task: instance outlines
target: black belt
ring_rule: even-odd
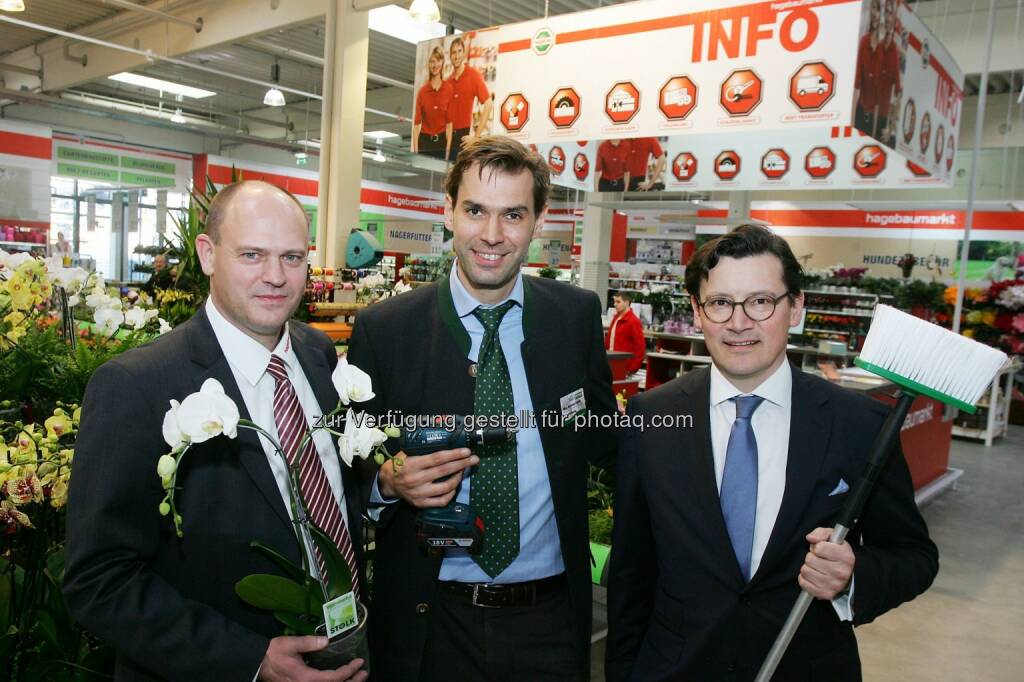
[[[535,605],[538,598],[565,588],[566,582],[565,573],[533,581],[503,584],[471,583],[448,581],[439,582],[441,589],[451,594],[465,599],[475,606],[486,608],[498,608]]]
[[[420,134],[426,137],[430,139],[429,140],[433,142],[437,142],[441,140],[441,134],[429,134],[424,132]]]

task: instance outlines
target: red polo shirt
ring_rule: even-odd
[[[855,87],[859,89],[859,106],[868,113],[872,113],[878,101],[878,84],[879,64],[883,50],[880,44],[873,49],[870,44],[870,33],[861,38],[858,55],[855,78]]]
[[[472,124],[472,117],[474,98],[482,103],[486,101],[489,96],[489,91],[479,71],[467,64],[464,68],[462,75],[456,79],[454,72],[447,82],[451,84],[453,89],[451,102],[449,108],[449,118],[455,130],[469,128]]]
[[[450,81],[442,81],[440,87],[436,90],[428,83],[424,84],[418,92],[414,116],[414,124],[421,124],[421,132],[430,135],[436,135],[443,132],[448,120],[448,111],[453,92]]]
[[[605,140],[598,146],[596,166],[595,170],[601,173],[602,179],[613,181],[622,179],[627,169],[627,164],[631,147],[629,140],[621,140],[618,146],[613,146],[610,140]]]
[[[889,45],[880,44],[878,50],[880,54],[878,61],[877,92],[878,115],[882,118],[889,118],[893,92],[899,90],[901,79],[899,59],[899,50],[894,39]]]
[[[646,354],[646,344],[640,319],[628,308],[625,313],[614,318],[605,337],[605,349],[632,353],[632,357],[627,368],[628,373],[635,373],[641,366]]]
[[[630,140],[630,152],[628,157],[627,168],[629,170],[631,177],[645,178],[647,174],[649,157],[652,156],[656,159],[662,156],[664,152],[657,139],[653,137],[643,137]]]

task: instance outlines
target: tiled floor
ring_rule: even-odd
[[[953,439],[950,466],[964,470],[956,489],[946,491],[922,510],[940,554],[940,572],[929,592],[857,630],[865,680],[869,682],[1016,682],[1024,679],[1024,427],[1016,426],[989,449],[972,441]],[[594,646],[592,680],[603,680],[603,645]]]

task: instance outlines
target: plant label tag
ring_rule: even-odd
[[[326,625],[326,635],[330,639],[358,625],[358,614],[354,592],[351,591],[327,602],[323,606],[324,621]]]
[[[584,390],[580,388],[560,398],[560,404],[562,417],[563,421],[568,421],[574,418],[578,414],[586,409]]]

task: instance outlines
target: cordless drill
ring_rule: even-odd
[[[400,449],[408,456],[419,456],[450,449],[469,448],[515,441],[515,429],[504,427],[479,427],[466,417],[458,416],[448,416],[433,419],[402,430],[400,438]],[[417,542],[432,555],[440,554],[447,548],[462,548],[473,554],[481,552],[485,528],[483,519],[474,513],[470,505],[457,502],[454,497],[446,507],[420,510],[417,519]]]

